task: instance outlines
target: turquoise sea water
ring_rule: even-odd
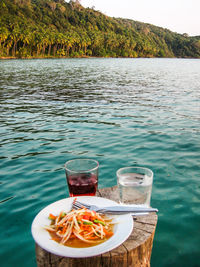
[[[159,208],[157,229],[155,236],[151,263],[153,267],[162,266],[195,267],[200,266],[200,139],[200,60],[193,59],[47,59],[45,60],[10,60],[0,61],[0,199],[1,221],[0,227],[1,237],[0,261],[2,266],[14,267],[36,266],[34,244],[31,234],[31,223],[38,212],[48,204],[68,196],[63,164],[73,157],[87,157],[97,159],[100,164],[99,188],[116,185],[116,172],[118,168],[131,165],[138,165],[151,168],[154,172],[154,180],[151,206]]]

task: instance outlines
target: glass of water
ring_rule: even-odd
[[[149,207],[150,205],[151,196],[153,179],[153,173],[150,169],[142,167],[123,167],[125,168],[120,168],[117,172],[117,179],[119,194],[119,200],[121,204],[130,205],[140,205]]]

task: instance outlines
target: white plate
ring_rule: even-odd
[[[33,221],[31,230],[33,238],[38,245],[47,251],[54,254],[65,257],[78,258],[90,257],[98,255],[109,251],[117,247],[125,241],[129,236],[132,232],[133,228],[133,220],[131,214],[119,215],[111,216],[114,221],[118,222],[114,228],[114,235],[109,239],[103,243],[92,247],[82,248],[75,248],[69,247],[62,245],[51,239],[50,235],[43,227],[50,224],[48,217],[50,212],[57,215],[62,211],[66,211],[67,212],[71,210],[71,206],[74,199],[74,196],[69,198],[63,199],[55,202],[49,205],[39,212]],[[99,206],[107,206],[116,205],[116,202],[104,198],[98,197],[94,197],[82,196],[77,198],[77,200],[90,204],[95,204]]]

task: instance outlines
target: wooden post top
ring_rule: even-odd
[[[95,257],[85,258],[67,258],[54,255],[46,251],[41,248],[36,244],[36,255],[37,263],[38,267],[68,267],[66,266],[75,267],[113,267],[131,267],[129,266],[138,267],[143,267],[150,266],[150,262],[153,240],[157,222],[157,217],[156,213],[151,213],[144,216],[134,216],[134,227],[132,233],[126,241],[118,247],[108,252],[101,255]],[[98,189],[97,196],[98,196],[110,199],[118,202],[118,193],[117,186],[106,188]]]

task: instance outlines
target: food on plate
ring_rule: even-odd
[[[88,247],[97,245],[109,239],[113,234],[113,226],[114,224],[111,219],[94,211],[89,210],[85,208],[80,209],[71,211],[66,213],[62,211],[56,216],[50,213],[48,218],[51,220],[51,224],[49,226],[45,226],[45,228],[49,233],[52,239],[57,242],[66,246],[75,247]]]

